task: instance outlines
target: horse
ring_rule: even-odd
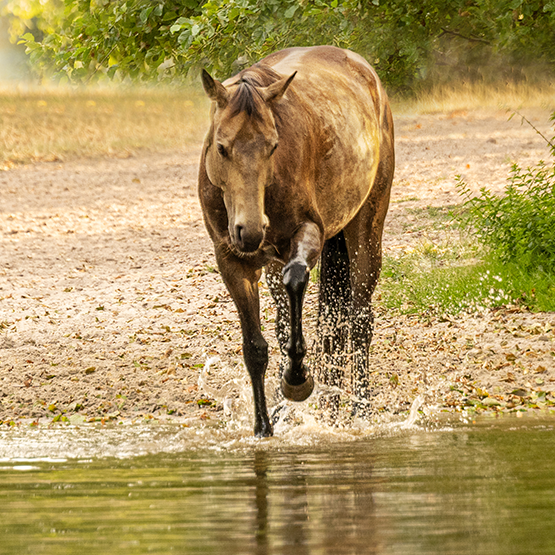
[[[211,101],[210,126],[204,141],[199,168],[198,189],[205,225],[213,243],[219,272],[237,308],[242,332],[244,361],[252,382],[254,405],[254,433],[258,438],[274,435],[267,408],[264,383],[268,360],[268,345],[261,331],[258,284],[264,267],[269,289],[277,305],[276,333],[282,355],[281,389],[285,399],[304,402],[314,390],[314,379],[304,361],[307,350],[302,328],[303,300],[311,270],[320,258],[320,281],[318,326],[322,355],[332,362],[328,383],[333,383],[343,371],[339,350],[350,352],[353,368],[354,394],[363,400],[369,395],[368,354],[373,331],[371,300],[382,264],[382,237],[394,170],[394,128],[388,98],[375,71],[361,55],[334,46],[290,47],[271,54],[221,83],[203,69],[201,77],[204,90]]]

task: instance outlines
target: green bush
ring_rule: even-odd
[[[498,195],[484,187],[476,197],[461,178],[457,177],[459,190],[465,202],[450,213],[459,225],[451,228],[470,231],[473,239],[476,235],[481,242],[472,241],[470,234],[463,234],[458,240],[442,243],[422,242],[398,256],[385,256],[377,297],[384,308],[404,313],[433,314],[455,314],[461,312],[475,312],[508,305],[516,305],[535,311],[555,311],[555,162],[548,164],[542,162],[525,170],[514,164],[503,195]],[[432,219],[431,225],[440,215],[428,209],[427,214],[419,214]],[[550,141],[542,135],[555,157],[555,140]]]
[[[538,269],[555,274],[555,163],[547,164],[540,161],[536,166],[524,170],[514,163],[509,182],[502,197],[483,187],[479,196],[473,196],[467,185],[457,176],[459,191],[465,199],[464,208],[458,215],[459,220],[467,227],[476,230],[478,237],[494,257],[505,263],[519,264],[523,269],[533,271]],[[552,142],[546,140],[553,154],[555,149]]]

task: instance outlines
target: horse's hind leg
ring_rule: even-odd
[[[284,372],[287,367],[288,357],[287,349],[290,333],[289,302],[282,275],[283,263],[276,261],[271,261],[265,268],[266,281],[276,306],[275,333],[279,346],[281,354],[279,364],[279,379],[281,380]],[[275,425],[279,418],[280,412],[283,408],[283,404],[277,403],[270,415],[271,422]],[[281,401],[284,397],[280,388],[275,392],[276,400]]]
[[[281,353],[279,378],[281,379],[285,368],[287,353],[287,346],[289,338],[290,321],[289,320],[289,302],[286,290],[284,286],[282,274],[283,264],[277,261],[273,261],[265,267],[266,277],[266,281],[276,306],[275,331]]]
[[[334,388],[342,386],[344,371],[348,361],[346,353],[348,344],[351,314],[351,293],[349,260],[343,232],[340,233],[326,241],[321,255],[318,326],[318,337],[320,357],[319,363],[320,369],[320,382],[331,387],[320,399],[320,407],[328,411],[332,422],[336,419],[339,408],[340,396]]]
[[[368,362],[368,353],[373,331],[373,316],[371,300],[380,273],[382,261],[382,233],[389,203],[390,188],[392,179],[392,172],[379,171],[370,196],[357,215],[344,230],[345,238],[350,261],[350,279],[352,290],[352,304],[351,335],[354,366],[353,371],[354,393],[360,399],[367,399],[369,395]]]
[[[343,231],[325,242],[321,257],[318,326],[319,341],[324,358],[328,364],[323,376],[324,384],[339,386],[345,362],[343,355],[346,349],[349,333],[349,323],[351,315],[351,294],[349,260]]]

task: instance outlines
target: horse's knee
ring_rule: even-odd
[[[299,262],[291,262],[285,266],[283,270],[283,282],[287,291],[290,296],[293,295],[302,294],[308,281],[308,268],[306,264]]]
[[[262,338],[257,341],[251,341],[245,340],[243,344],[243,354],[248,371],[251,375],[263,375],[266,369],[268,362],[268,343]]]

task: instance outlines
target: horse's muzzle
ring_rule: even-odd
[[[240,225],[236,225],[234,231],[234,242],[236,246],[241,252],[248,253],[256,252],[264,240],[265,234],[265,226],[261,229],[250,229]]]

